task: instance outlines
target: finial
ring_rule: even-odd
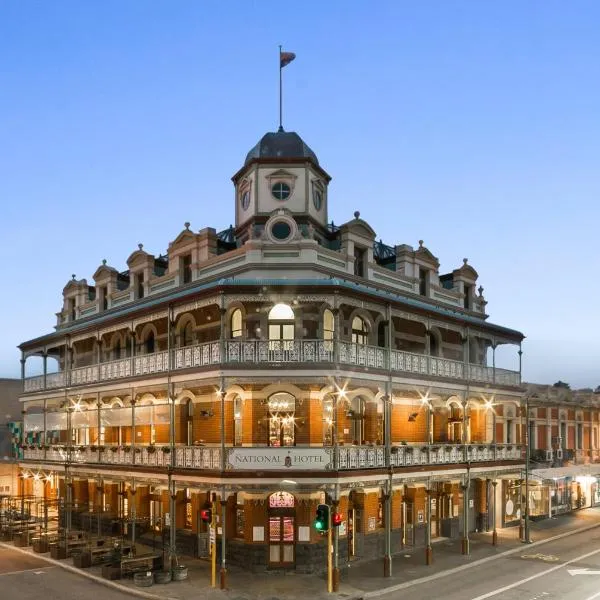
[[[284,130],[282,126],[280,125],[278,129],[278,133],[284,132]]]
[[[106,265],[107,264],[107,260],[105,259],[102,260],[102,265]]]
[[[72,280],[75,280],[76,278],[76,274],[72,274]]]
[[[355,211],[354,214],[355,219],[359,219],[360,215],[360,212],[359,211]]]
[[[468,262],[468,258],[463,258],[463,264],[466,266]]]
[[[186,221],[184,224],[185,229],[188,230],[189,230],[191,224],[189,224],[191,223]]]
[[[480,298],[483,294],[484,288],[481,286],[479,286],[478,291]]]
[[[141,251],[143,248],[143,244],[141,243],[138,244],[138,249]]]
[[[422,248],[424,243],[424,242],[422,239],[418,241],[419,245],[419,248]]]

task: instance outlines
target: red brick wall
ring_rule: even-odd
[[[419,407],[414,405],[392,405],[392,419],[391,423],[392,435],[392,442],[397,443],[402,441],[411,442],[417,442],[426,443],[427,439],[427,412]],[[409,421],[409,415],[416,413],[416,417],[414,421]]]

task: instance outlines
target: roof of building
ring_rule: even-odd
[[[318,160],[316,155],[311,149],[296,132],[285,132],[282,127],[276,132],[267,132],[252,149],[248,153],[246,157],[245,166],[253,160],[262,158],[309,159],[318,165]]]

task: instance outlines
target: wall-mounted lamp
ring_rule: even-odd
[[[408,420],[410,422],[415,422],[418,416],[418,412],[414,412],[409,415]]]

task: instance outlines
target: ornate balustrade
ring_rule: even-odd
[[[220,471],[223,465],[221,447],[187,446],[176,446],[173,458],[170,446],[134,446],[78,447],[51,446],[49,450],[24,448],[24,460],[39,461],[149,466],[166,468],[172,465],[177,468]],[[521,446],[508,444],[474,444],[460,445],[446,444],[434,445],[421,444],[411,445],[391,446],[390,465],[396,468],[445,464],[457,464],[502,461],[522,461]],[[249,471],[286,470],[329,470],[336,467],[333,458],[335,454],[332,447],[266,447],[254,446],[227,448],[225,468],[229,470]],[[352,446],[337,447],[337,470],[350,470],[379,469],[387,467],[385,446]]]
[[[249,367],[268,364],[343,365],[385,370],[390,370],[395,373],[408,373],[452,379],[467,379],[471,381],[514,386],[520,385],[520,374],[514,371],[465,363],[451,359],[352,343],[321,340],[264,341],[259,340],[227,340],[222,342],[217,341],[171,350],[171,370],[238,364]],[[169,368],[169,353],[165,351],[152,353],[69,370],[68,385],[74,386],[166,372]],[[65,387],[65,372],[47,374],[45,389],[43,376],[25,378],[23,391],[28,392]]]

